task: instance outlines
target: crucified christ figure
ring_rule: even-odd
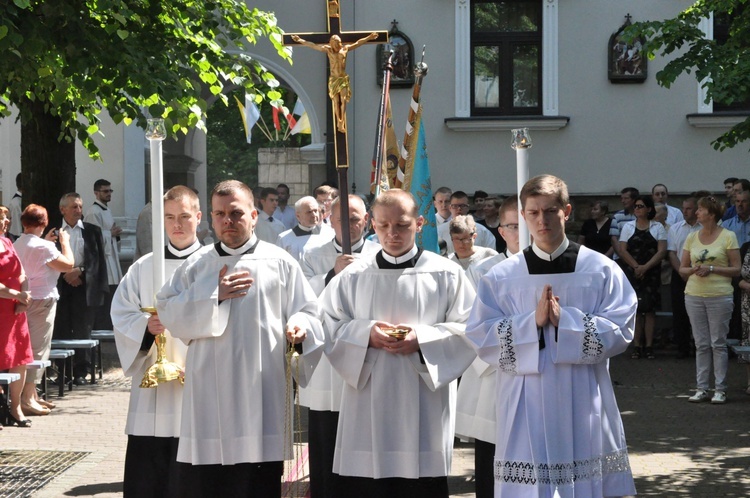
[[[328,44],[317,44],[303,39],[296,35],[291,35],[292,41],[325,53],[329,57],[330,69],[330,75],[328,81],[328,94],[333,103],[334,113],[338,131],[346,134],[346,106],[351,98],[351,91],[349,77],[346,72],[346,60],[349,50],[353,50],[366,43],[377,38],[378,34],[374,32],[354,42],[347,44],[342,43],[341,38],[337,35],[331,36]]]

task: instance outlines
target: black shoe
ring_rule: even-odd
[[[77,376],[79,377],[75,377],[73,383],[78,386],[85,385],[87,384],[87,380],[83,377]]]
[[[28,419],[19,420],[12,416],[13,415],[8,415],[9,425],[14,426],[12,425],[16,425],[19,427],[26,428],[31,427],[31,421],[32,420]]]

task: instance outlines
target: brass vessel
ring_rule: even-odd
[[[157,349],[157,360],[145,373],[140,385],[141,388],[152,388],[156,387],[160,384],[176,380],[179,380],[181,384],[184,384],[184,377],[183,370],[178,364],[169,361],[166,357],[166,353],[165,348],[167,340],[165,334],[160,334],[155,337],[155,342]],[[153,315],[157,315],[157,309],[154,307],[145,307],[140,310]]]

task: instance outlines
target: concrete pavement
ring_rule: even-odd
[[[638,495],[666,497],[750,497],[750,396],[744,394],[746,380],[744,366],[730,362],[728,403],[723,406],[687,403],[694,384],[694,359],[676,360],[673,351],[657,351],[657,360],[631,360],[627,354],[612,359],[611,373],[624,422]],[[103,350],[107,372],[98,385],[77,387],[60,400],[53,394],[50,399],[59,405],[50,416],[33,417],[33,427],[29,429],[7,427],[0,432],[0,449],[88,451],[88,455],[34,495],[40,497],[82,496],[102,498],[121,497],[123,468],[126,440],[123,430],[129,395],[129,379],[124,378],[117,364],[113,343],[104,343]],[[456,443],[450,482],[451,496],[473,496],[473,445]]]

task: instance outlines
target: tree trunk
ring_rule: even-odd
[[[76,164],[75,159],[75,138],[68,134],[61,139],[61,120],[45,111],[44,103],[27,101],[24,105],[31,111],[31,119],[21,125],[21,160],[23,183],[23,203],[24,207],[32,203],[44,206],[48,212],[50,226],[59,226],[62,219],[59,207],[59,201],[63,194],[75,191]]]

